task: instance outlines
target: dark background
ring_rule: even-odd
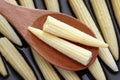
[[[36,75],[38,80],[44,80],[44,78],[41,72],[38,68],[38,67],[35,62],[32,53],[31,55],[31,51],[29,47],[29,46],[19,34],[17,33],[20,37],[24,45],[21,47],[18,46],[14,44],[16,47],[21,53],[30,66],[33,70],[35,74]],[[0,74],[0,80],[23,80],[22,78],[11,66],[4,58],[5,57],[2,57],[6,67],[9,75],[3,78]],[[99,59],[101,64],[107,79],[108,80],[120,80],[120,71],[118,72],[114,72],[110,69],[102,62],[100,58]],[[117,25],[116,20],[114,16],[113,9],[112,11],[110,0],[106,0],[107,6],[108,4],[109,11],[113,21],[114,27],[116,31],[117,39],[118,37],[119,51],[120,49],[120,29],[118,27],[118,23]],[[72,11],[68,2],[68,0],[59,0],[60,10],[61,12],[72,16],[75,17],[75,16]],[[77,73],[80,77],[83,80],[95,80],[94,78],[88,70],[86,69],[87,70],[79,71]],[[85,3],[95,22],[97,23],[95,24],[99,27],[98,23],[97,22],[92,9],[90,4],[89,0],[84,0]],[[46,9],[44,2],[44,0],[34,0],[34,1],[36,8],[42,9]],[[118,62],[117,60],[117,64],[120,70],[120,58]],[[58,75],[60,75],[61,80],[65,80],[64,79],[57,71]]]

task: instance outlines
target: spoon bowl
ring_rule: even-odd
[[[79,63],[64,55],[58,51],[44,43],[44,42],[40,40],[31,33],[28,30],[28,26],[31,26],[37,28],[42,29],[42,27],[47,17],[47,16],[51,16],[70,25],[90,35],[94,37],[95,37],[94,33],[85,25],[83,24],[78,20],[72,17],[65,14],[45,10],[35,9],[30,9],[15,5],[9,3],[3,0],[0,0],[0,13],[5,16],[14,27],[21,35],[32,48],[33,48],[43,57],[49,62],[59,67],[69,70],[77,71],[78,70],[82,70],[90,66],[95,60],[98,54],[98,48],[86,46],[81,44],[76,44],[83,47],[91,51],[92,53],[92,58],[90,62],[87,66],[83,66],[83,65]]]

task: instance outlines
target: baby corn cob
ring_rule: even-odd
[[[43,26],[43,30],[52,34],[56,35],[56,36],[64,38],[75,42],[90,46],[99,47],[107,47],[109,46],[105,43],[101,41],[100,41],[93,37],[77,29],[73,27],[58,20],[50,16],[49,15],[44,25]]]
[[[116,60],[120,59],[119,58],[118,45],[116,36],[113,24],[108,10],[107,7],[106,2],[105,4],[105,0],[90,0],[93,7],[93,9],[95,13],[97,20],[99,24],[104,37],[106,41],[109,45],[109,47],[112,53]]]
[[[92,56],[92,55],[91,51],[87,50],[83,48],[73,44],[69,42],[59,38],[53,35],[47,33],[39,29],[34,28],[30,27],[28,27],[28,30],[32,32],[33,34],[46,43],[57,50],[61,52],[65,55],[79,62],[84,65],[87,65],[89,62]]]
[[[1,75],[6,76],[7,75],[7,71],[6,70],[3,62],[1,56],[0,57],[0,74],[3,74]]]
[[[112,5],[116,18],[119,25],[119,29],[120,27],[120,4],[119,6],[120,0],[111,0]]]
[[[21,5],[25,7],[34,9],[35,7],[33,1],[34,0],[19,0],[20,4]]]
[[[8,38],[13,42],[18,45],[21,46],[22,46],[22,42],[21,41],[15,32],[5,18],[1,15],[0,16],[0,33],[1,33]]]
[[[60,10],[59,9],[59,5],[58,0],[44,0],[46,6],[48,10],[59,12]]]
[[[97,58],[94,63],[88,68],[89,70],[95,78],[97,80],[106,80],[106,78],[104,74],[103,70]]]
[[[84,0],[69,0],[71,6],[74,12],[78,19],[89,27],[95,34],[97,38],[98,39],[102,41],[104,41],[99,31],[92,18],[85,5],[83,1]],[[108,66],[114,71],[118,71],[118,68],[111,54],[111,53],[108,48],[99,48],[99,55],[100,57],[106,64]]]
[[[45,79],[46,80],[60,80],[57,74],[53,68],[50,63],[49,63],[43,58],[33,49],[31,47],[35,60],[37,63],[41,71],[42,72]]]
[[[0,51],[1,53],[5,58],[17,72],[26,80],[36,80],[36,78],[33,72],[29,66],[21,55],[17,50],[7,38],[0,38]]]
[[[77,74],[73,71],[71,71],[65,70],[55,66],[55,67],[64,78],[66,80],[81,80]]]
[[[17,5],[17,4],[16,0],[7,0],[7,1],[12,3],[13,4]]]

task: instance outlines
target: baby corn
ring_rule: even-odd
[[[53,68],[50,63],[49,63],[43,58],[33,49],[32,50],[35,60],[37,63],[41,71],[42,72],[45,79],[46,80],[60,80],[57,74]]]
[[[120,59],[119,58],[118,45],[116,36],[113,24],[108,10],[107,7],[106,2],[105,4],[105,0],[90,0],[93,7],[93,9],[95,13],[97,20],[99,24],[104,37],[106,41],[109,45],[109,47],[112,53],[116,60]]]
[[[20,4],[21,5],[25,7],[34,9],[35,7],[33,1],[34,0],[19,0]]]
[[[48,10],[55,11],[59,12],[60,10],[59,9],[59,5],[58,0],[44,0],[46,6]]]
[[[17,5],[17,4],[16,0],[6,0],[9,2],[13,4]]]
[[[119,25],[119,29],[120,27],[120,4],[119,6],[120,0],[111,0],[112,5],[116,18]]]
[[[44,25],[43,26],[43,30],[50,33],[62,38],[64,38],[75,42],[90,46],[99,47],[107,47],[109,46],[105,43],[101,41],[100,41],[93,37],[77,29],[73,27],[58,20],[50,16],[49,15]]]
[[[0,33],[1,33],[9,39],[16,44],[20,46],[22,46],[22,42],[21,41],[15,32],[5,18],[1,15],[0,16]]]
[[[106,80],[106,78],[104,74],[103,70],[97,58],[94,63],[88,68],[89,70],[95,78],[97,80]]]
[[[67,56],[79,62],[84,65],[87,65],[91,59],[92,55],[91,51],[87,50],[83,48],[73,44],[69,42],[59,38],[55,36],[45,32],[39,29],[34,28],[30,27],[28,27],[28,30],[31,32],[40,39],[49,45],[62,53]]]
[[[17,72],[26,80],[36,80],[36,78],[33,72],[22,56],[12,44],[13,43],[9,43],[11,42],[6,38],[0,38],[0,51],[1,53],[5,58]]]
[[[98,39],[102,41],[104,41],[99,31],[92,18],[85,5],[83,1],[84,0],[69,0],[70,4],[70,5],[72,8],[74,12],[78,19],[89,27],[95,34],[97,38]],[[100,57],[106,64],[108,66],[114,71],[118,71],[118,68],[111,54],[111,53],[108,48],[99,48],[99,55]]]
[[[7,74],[7,72],[3,62],[1,56],[0,57],[0,74],[3,74],[1,75],[6,76]]]
[[[55,66],[55,67],[64,78],[66,80],[81,80],[77,74],[73,71],[71,71],[65,70]]]

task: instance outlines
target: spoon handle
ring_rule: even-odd
[[[28,26],[31,26],[36,19],[43,15],[48,13],[49,12],[45,13],[47,12],[44,10],[42,10],[38,9],[40,10],[36,9],[30,9],[20,6],[15,5],[8,2],[4,0],[0,0],[0,14],[1,14],[5,17],[6,17],[9,22],[14,26],[17,31],[21,31],[22,30],[22,31],[27,29]],[[21,33],[23,32],[19,32]]]

